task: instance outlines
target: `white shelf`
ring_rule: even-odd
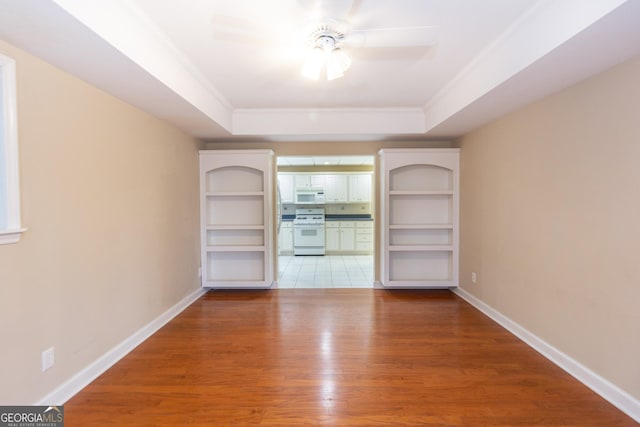
[[[264,197],[264,191],[257,191],[243,192],[209,192],[205,193],[206,197],[255,197],[253,196],[260,197]]]
[[[263,230],[265,225],[258,224],[254,225],[238,224],[232,224],[230,225],[207,225],[205,230]]]
[[[446,251],[450,252],[454,250],[453,246],[449,245],[389,245],[389,251],[394,251],[398,252],[405,251],[417,252],[432,251],[439,251],[441,252]]]
[[[389,193],[390,196],[449,196],[455,194],[450,190],[390,190]]]
[[[214,245],[212,246],[207,246],[206,249],[207,252],[262,252],[266,250],[264,245],[259,246],[257,245]]]
[[[454,228],[452,224],[390,224],[388,229],[407,230],[450,230]]]

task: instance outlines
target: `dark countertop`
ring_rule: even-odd
[[[344,214],[340,214],[336,215],[334,214],[332,215],[325,215],[325,221],[373,221],[373,220],[370,214],[358,214],[352,215]]]
[[[325,215],[325,221],[374,221],[370,214],[357,214],[353,215],[344,214],[340,215]],[[282,222],[292,221],[296,218],[294,214],[285,214],[282,218]]]

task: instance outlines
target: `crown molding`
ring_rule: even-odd
[[[233,135],[294,135],[298,134],[313,135],[320,135],[385,134],[423,134],[425,131],[423,110],[419,108],[340,108],[336,109],[236,109],[233,114]]]

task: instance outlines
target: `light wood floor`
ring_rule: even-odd
[[[464,426],[499,425],[628,426],[635,422],[449,291],[392,291],[368,289],[289,289],[268,291],[214,291],[206,295],[64,405],[67,426],[110,425],[198,425],[205,426],[250,425],[298,426],[307,425],[364,426],[441,425]]]

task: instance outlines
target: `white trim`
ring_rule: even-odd
[[[148,324],[120,343],[73,376],[47,395],[37,401],[34,405],[62,405],[116,363],[189,306],[207,292],[200,288],[191,293]]]
[[[27,230],[25,227],[20,229],[16,229],[0,230],[0,244],[9,244],[16,243],[20,240],[21,234]]]
[[[20,195],[18,149],[17,110],[16,81],[15,60],[0,54],[0,76],[2,87],[2,101],[4,116],[3,121],[4,125],[2,129],[4,143],[0,145],[0,149],[4,150],[5,167],[0,169],[1,174],[4,170],[6,181],[7,229],[0,229],[0,244],[15,243],[20,240],[21,233],[26,230],[21,227],[20,214]]]
[[[628,393],[588,368],[535,335],[526,329],[463,289],[457,288],[452,291],[530,346],[616,407],[636,421],[640,422],[640,402]]]
[[[293,109],[275,108],[269,109],[251,108],[233,110],[233,135],[275,135],[282,136],[303,134],[308,136],[339,135],[356,135],[421,134],[425,133],[424,120],[424,111],[420,108],[305,108]]]

